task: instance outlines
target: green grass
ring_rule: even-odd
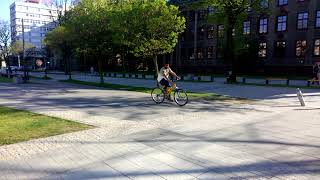
[[[71,121],[61,119],[47,116],[33,113],[32,112],[14,109],[0,106],[0,146],[29,140],[57,135],[67,133],[84,130],[91,128],[93,127],[91,126]]]
[[[2,82],[7,83],[12,82],[12,79],[0,76],[0,82]]]
[[[30,78],[38,79],[45,80],[50,80],[53,78],[46,76],[40,77],[34,76],[30,76]]]
[[[132,91],[137,92],[148,93],[150,94],[152,90],[151,88],[141,87],[139,87],[124,85],[115,84],[107,83],[102,84],[94,82],[88,82],[76,80],[61,80],[61,82],[76,84],[91,86],[100,87],[111,89],[120,90]],[[212,101],[217,100],[221,101],[236,100],[245,100],[243,99],[238,98],[234,98],[227,96],[225,96],[213,93],[204,93],[188,92],[188,95],[191,100],[205,100]]]

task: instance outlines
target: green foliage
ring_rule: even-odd
[[[11,54],[15,55],[19,55],[19,54],[23,53],[23,42],[21,41],[16,41],[12,43],[11,44],[10,50]],[[25,50],[26,50],[30,49],[34,47],[34,45],[25,42]]]
[[[78,51],[84,51],[99,55],[110,55],[113,43],[112,40],[112,30],[110,24],[112,17],[112,12],[113,4],[111,0],[97,0],[93,1],[89,0],[84,0],[71,11],[71,17],[66,21],[66,26],[71,32],[75,36],[72,36],[72,41],[77,45]]]
[[[176,45],[177,44],[179,35],[184,31],[185,27],[185,18],[180,16],[179,17],[180,12],[177,6],[167,4],[166,0],[159,0],[145,1],[138,0],[134,1],[130,1],[125,6],[124,4],[122,13],[118,17],[117,21],[119,24],[119,31],[122,35],[123,38],[121,42],[130,47],[132,47],[132,51],[136,56],[149,57],[153,57],[158,55],[163,54],[171,53]]]
[[[120,1],[108,0],[82,0],[81,3],[66,13],[62,24],[55,30],[47,35],[45,42],[52,49],[65,49],[65,44],[72,45],[73,51],[79,54],[84,54],[93,57],[97,60],[101,77],[101,82],[103,82],[102,72],[104,60],[111,57],[118,49],[129,49],[134,55],[151,58],[158,55],[172,52],[178,41],[179,34],[185,29],[185,21],[184,17],[179,16],[180,12],[177,6],[167,4],[166,0],[124,0]]]

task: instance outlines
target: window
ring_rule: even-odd
[[[296,55],[297,57],[301,57],[305,56],[305,54],[307,47],[307,41],[305,40],[300,40],[296,41]]]
[[[278,16],[277,19],[277,25],[276,29],[278,32],[282,32],[287,30],[287,16]]]
[[[274,54],[275,52],[275,57],[284,57],[286,53],[286,42],[284,41],[277,41],[275,44],[275,50]]]
[[[320,10],[316,12],[316,25],[314,25],[318,28],[320,28]]]
[[[259,49],[258,56],[261,58],[266,58],[267,56],[267,43],[265,42],[261,42],[263,43],[259,43]]]
[[[214,32],[215,34],[214,29],[214,27],[213,26],[209,26],[207,29],[207,34],[208,32],[207,36],[209,36],[206,38],[210,39],[214,38]]]
[[[263,18],[259,20],[259,34],[264,34],[268,32],[268,19],[267,18]]]
[[[267,0],[262,0],[260,3],[260,7],[264,9],[267,9],[269,6],[269,1]]]
[[[206,11],[202,10],[200,10],[199,13],[199,20],[204,20],[206,17]]]
[[[214,8],[210,6],[208,9],[208,14],[211,15],[214,13]]]
[[[203,40],[205,36],[205,31],[204,27],[200,27],[198,30],[198,36],[199,40]]]
[[[189,48],[189,60],[194,60],[195,59],[195,55],[194,50],[193,48]]]
[[[288,0],[278,0],[278,6],[283,6],[288,5]]]
[[[223,38],[224,36],[224,25],[218,25],[218,37]]]
[[[298,13],[297,25],[297,29],[307,29],[308,27],[308,19],[309,15],[308,12],[304,12],[302,13]]]
[[[202,48],[198,48],[197,53],[197,58],[199,59],[203,59],[204,57],[204,49]]]
[[[181,48],[181,59],[185,60],[187,56],[187,49],[185,48]]]
[[[207,50],[207,57],[208,59],[212,59],[213,57],[213,47],[211,46],[212,47],[208,47]]]
[[[314,42],[314,55],[316,56],[320,56],[320,39],[316,39]]]
[[[245,21],[243,24],[243,34],[245,35],[249,35],[250,33],[250,23],[251,25],[250,21]]]

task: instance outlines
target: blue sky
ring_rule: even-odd
[[[13,0],[0,0],[0,19],[10,21],[10,8],[9,10],[10,5],[15,1]]]

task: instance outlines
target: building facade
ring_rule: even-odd
[[[15,1],[10,7],[11,34],[12,42],[18,41],[22,41],[23,37],[23,32],[22,23],[24,26],[24,38],[25,42],[33,45],[38,48],[43,48],[43,40],[48,32],[52,30],[56,27],[56,23],[54,22],[58,16],[57,9],[50,5],[49,1],[33,0],[21,0],[19,1]]]
[[[254,42],[257,47],[255,53],[256,53],[255,66],[247,68],[259,68],[268,69],[271,71],[281,71],[285,70],[291,73],[302,73],[310,70],[313,63],[320,62],[320,0],[271,0],[270,4],[264,4],[265,8],[270,9],[266,13],[256,14],[253,12],[248,12],[248,17],[243,23],[241,31],[247,39],[254,39]],[[181,10],[187,21],[187,26],[186,31],[182,34],[175,52],[168,57],[175,66],[179,69],[195,69],[200,72],[207,71],[214,71],[223,69],[223,58],[222,45],[224,33],[224,26],[217,24],[207,24],[206,15],[213,12],[211,8],[205,10],[189,11]],[[238,59],[238,62],[241,66],[243,59]]]

